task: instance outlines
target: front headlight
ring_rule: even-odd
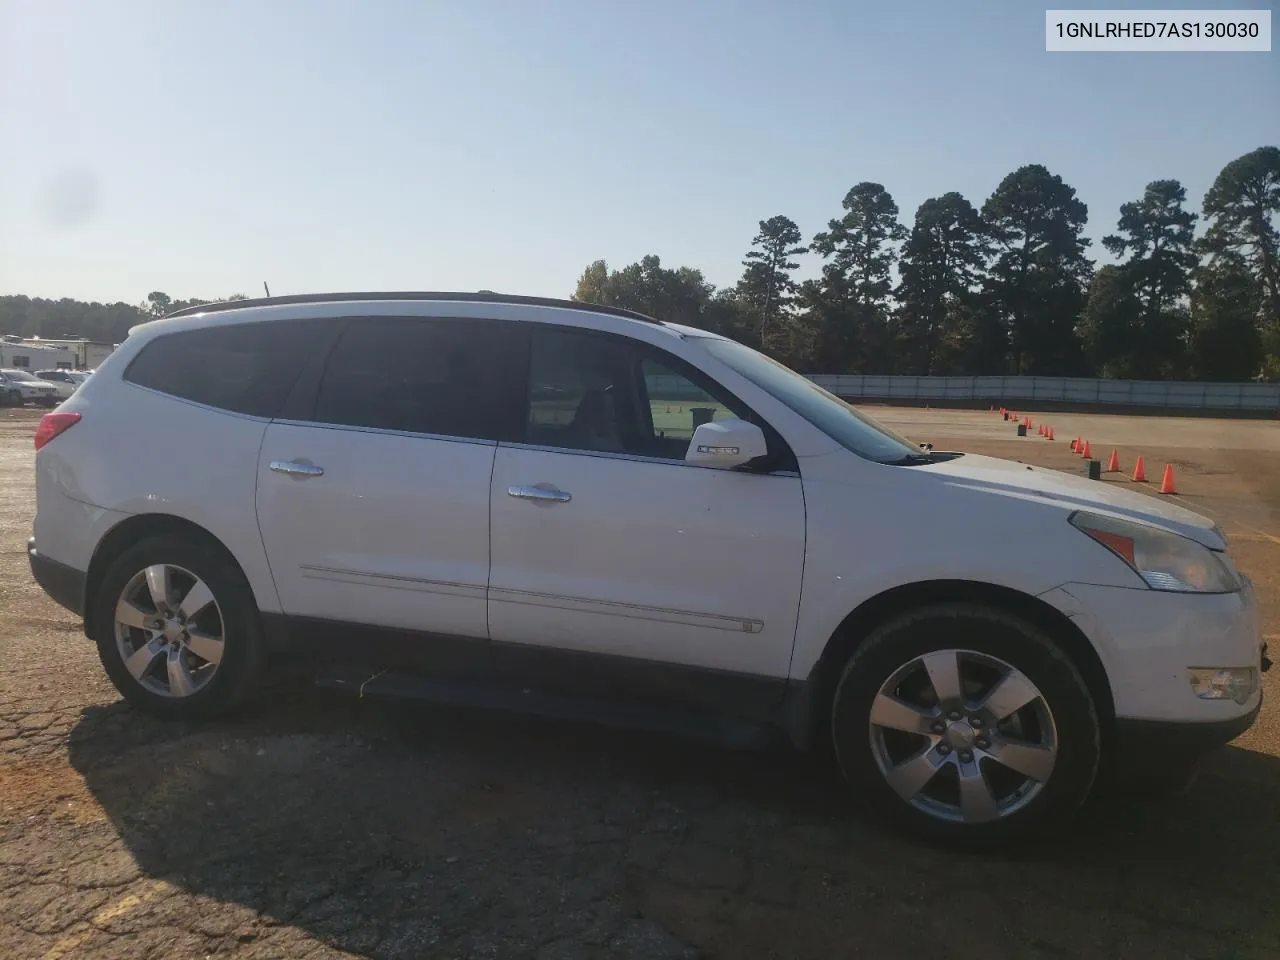
[[[1241,585],[1237,576],[1217,553],[1190,539],[1147,525],[1084,512],[1076,512],[1070,518],[1071,524],[1111,551],[1133,569],[1151,589],[1178,592],[1224,593],[1238,591]]]

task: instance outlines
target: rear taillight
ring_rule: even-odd
[[[59,435],[77,423],[81,420],[81,414],[74,412],[54,412],[43,415],[39,423],[34,438],[35,449],[39,450]]]

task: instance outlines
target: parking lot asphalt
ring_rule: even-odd
[[[29,577],[24,548],[34,510],[32,434],[37,411],[0,410],[0,957],[7,958],[579,958],[1060,958],[1064,957],[1269,958],[1280,956],[1280,670],[1266,676],[1267,703],[1258,726],[1214,757],[1191,792],[1155,801],[1126,800],[1088,810],[1070,830],[1043,845],[994,858],[929,849],[887,832],[847,797],[825,766],[786,751],[728,752],[667,738],[501,714],[361,699],[294,684],[279,685],[237,718],[196,728],[152,721],[120,703],[75,619],[48,600]],[[1280,641],[1280,426],[1140,418],[1064,417],[1057,444],[1018,438],[991,413],[873,409],[918,440],[1082,472],[1064,438],[1081,430],[1118,447],[1127,468],[1143,452],[1149,475],[1174,462],[1182,501],[1223,521],[1238,563],[1257,583],[1274,652]],[[1135,420],[1122,435],[1103,428],[1110,419]],[[1231,443],[1188,444],[1185,431]]]

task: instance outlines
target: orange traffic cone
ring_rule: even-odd
[[[1080,440],[1077,436],[1077,438],[1071,441],[1070,448],[1072,452],[1077,452],[1079,448],[1080,444]]]
[[[1092,457],[1089,441],[1085,439],[1081,452],[1082,459],[1091,459]]]
[[[1028,430],[1031,428],[1032,424],[1031,420],[1029,416],[1024,416],[1023,420],[1023,424]]]
[[[1056,439],[1054,434],[1055,433],[1051,425],[1047,430],[1046,438],[1052,441]]]
[[[1132,482],[1147,482],[1144,465],[1144,459],[1140,454],[1136,460],[1134,471],[1131,478]]]
[[[1175,494],[1176,492],[1172,467],[1171,464],[1166,464],[1163,474],[1161,485],[1159,489],[1159,494]]]
[[[1106,468],[1106,472],[1119,472],[1120,468],[1117,450],[1113,449],[1112,453],[1109,460]]]

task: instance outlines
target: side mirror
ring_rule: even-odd
[[[696,427],[685,456],[686,463],[723,469],[732,469],[767,454],[767,445],[765,435],[759,426],[739,419],[728,419],[703,423]]]

